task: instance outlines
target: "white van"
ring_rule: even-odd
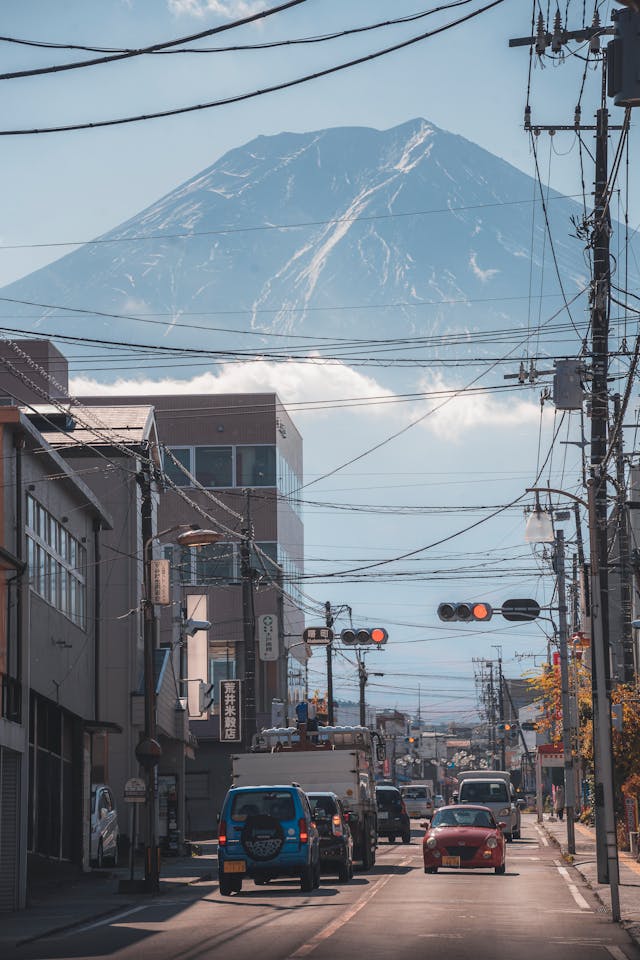
[[[509,774],[504,771],[480,771],[466,772],[458,775],[459,785],[457,793],[454,797],[455,802],[462,803],[479,804],[490,808],[497,822],[505,822],[504,834],[507,841],[514,839],[520,839],[521,833],[520,821],[521,817],[519,808],[515,799],[515,795]]]
[[[434,810],[434,801],[430,785],[419,783],[411,783],[401,787],[400,790],[409,817],[414,818],[432,818]]]

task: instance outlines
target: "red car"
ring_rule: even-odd
[[[478,868],[493,868],[496,874],[505,874],[505,839],[503,833],[504,823],[496,823],[491,810],[487,807],[466,804],[443,807],[436,811],[423,839],[424,873],[436,874],[439,868],[473,869]]]

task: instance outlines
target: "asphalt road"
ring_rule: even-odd
[[[545,844],[532,818],[527,818],[522,839],[507,847],[507,874],[501,877],[486,871],[441,871],[436,875],[424,875],[421,859],[421,831],[414,829],[412,845],[380,843],[375,869],[343,886],[325,877],[319,890],[303,895],[295,884],[275,881],[263,888],[246,881],[241,895],[222,899],[215,884],[204,884],[173,897],[139,904],[120,915],[25,945],[12,954],[11,960],[62,960],[109,957],[115,960],[297,960],[306,956],[315,960],[425,960],[625,960],[640,960],[640,952],[621,928],[613,924],[577,874],[563,863],[556,847]]]

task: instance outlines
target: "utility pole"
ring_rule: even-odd
[[[502,664],[501,647],[497,646],[498,654],[498,712],[501,723],[505,721],[504,698],[504,681],[502,669]],[[501,765],[500,769],[506,771],[506,735],[502,737],[500,745],[501,755]]]
[[[361,726],[366,726],[366,705],[365,696],[367,683],[370,676],[381,677],[385,675],[381,672],[373,672],[369,673],[366,669],[362,653],[358,649],[357,653],[358,661],[359,689],[359,717]]]
[[[253,571],[251,561],[251,544],[253,540],[253,530],[250,511],[250,489],[245,489],[245,513],[243,526],[241,530],[240,552],[241,568],[243,639],[243,669],[241,673],[244,683],[244,745],[246,750],[250,748],[253,736],[256,732],[256,662],[255,639],[255,617],[253,591]]]
[[[562,736],[564,759],[564,781],[568,852],[575,855],[575,829],[574,822],[575,800],[575,784],[573,762],[573,748],[571,732],[571,713],[569,689],[568,653],[567,644],[567,612],[565,574],[565,550],[564,531],[559,528],[556,532],[555,549],[555,567],[558,589],[560,665],[561,682],[562,724]]]
[[[596,140],[594,205],[589,245],[593,252],[593,273],[590,295],[590,315],[592,335],[592,384],[591,397],[590,478],[587,484],[588,489],[591,575],[592,631],[592,683],[594,747],[596,843],[599,883],[610,883],[612,920],[616,922],[620,920],[618,855],[615,821],[610,691],[610,654],[607,473],[608,389],[608,341],[610,286],[610,238],[611,228],[608,197],[608,138],[610,130],[623,128],[610,126],[606,100],[606,54],[603,50],[600,101],[595,127],[582,125],[577,111],[572,125],[544,125],[531,122],[531,108],[528,102],[525,111],[525,129],[535,135],[544,130],[555,133],[561,130],[594,130]],[[578,31],[564,31],[557,13],[552,35],[545,28],[543,14],[539,15],[537,35],[511,40],[509,46],[529,46],[542,56],[549,45],[556,54],[568,40],[588,41],[592,52],[597,54],[600,49],[600,37],[614,30],[601,27],[597,11],[592,26]]]
[[[326,646],[327,695],[327,720],[329,727],[334,725],[333,685],[332,662],[332,642],[329,642]],[[331,601],[325,601],[325,620],[327,628],[331,629],[334,623],[334,619],[331,608]]]

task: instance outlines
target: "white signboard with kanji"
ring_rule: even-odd
[[[170,588],[170,564],[169,560],[163,559],[150,561],[150,572],[151,602],[160,605],[168,605],[171,603]]]
[[[278,633],[278,621],[277,617],[271,614],[265,614],[257,617],[257,626],[259,657],[261,661],[273,661],[278,659],[279,652]]]
[[[241,719],[241,680],[220,680],[219,716],[220,722],[220,742],[241,742],[242,738]]]

